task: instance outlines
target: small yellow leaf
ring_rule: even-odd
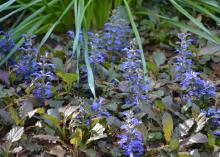
[[[70,143],[74,145],[79,146],[82,140],[83,134],[82,130],[81,129],[77,129],[73,137],[70,141]]]
[[[170,142],[173,129],[173,120],[171,115],[167,112],[165,112],[162,118],[162,122],[163,128],[165,139],[167,142]]]
[[[45,109],[43,108],[38,108],[37,111],[37,113],[41,114],[45,113]]]

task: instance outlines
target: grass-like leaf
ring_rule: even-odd
[[[139,34],[138,30],[134,21],[133,15],[132,14],[128,3],[127,0],[123,0],[128,14],[128,16],[130,20],[131,26],[132,24],[132,29],[135,35],[138,45],[139,48],[141,53],[141,58],[143,66],[144,74],[146,80],[147,78],[147,66],[145,58],[143,49],[142,44],[141,38]]]
[[[16,0],[7,0],[9,1],[1,5],[0,6],[0,12],[4,11],[6,9],[13,4]]]
[[[39,48],[41,48],[43,44],[44,44],[51,34],[54,29],[60,22],[64,16],[69,10],[73,5],[75,2],[76,1],[71,1],[67,7],[61,15],[57,20],[50,28],[46,34],[43,38],[39,46]]]
[[[95,99],[96,99],[95,86],[95,84],[93,72],[91,66],[89,62],[88,47],[88,37],[86,25],[85,23],[84,28],[84,56],[87,69],[88,81],[89,86],[92,93]]]

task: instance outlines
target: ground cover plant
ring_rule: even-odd
[[[191,26],[183,30],[171,26],[174,19],[168,19],[160,15],[168,8],[163,8],[157,12],[139,10],[146,4],[142,1],[120,1],[109,3],[103,1],[108,9],[103,18],[91,19],[86,11],[90,11],[97,7],[93,1],[63,1],[63,12],[52,14],[55,7],[61,9],[59,5],[60,1],[43,2],[38,5],[38,1],[32,1],[25,6],[25,1],[9,1],[2,4],[0,10],[6,11],[0,21],[9,20],[9,24],[1,25],[10,27],[12,18],[7,17],[12,9],[26,8],[28,12],[20,17],[25,20],[27,15],[33,16],[40,7],[49,9],[48,16],[64,17],[50,27],[44,27],[44,31],[37,31],[43,23],[31,23],[31,30],[17,28],[0,30],[0,59],[1,63],[0,78],[0,156],[6,157],[13,156],[97,157],[220,157],[220,98],[219,91],[220,61],[219,50],[215,48],[218,43],[218,37],[210,34],[205,27]],[[196,13],[201,10],[218,21],[216,8],[212,17],[205,9],[213,9],[217,5],[203,1],[199,2],[187,1],[182,2],[171,0],[170,2],[180,11],[179,16],[188,15],[184,7],[192,4],[197,6]],[[67,17],[75,19],[75,27],[64,21]],[[65,10],[70,11],[73,6],[74,13],[67,16]],[[133,3],[133,8],[136,12],[136,19],[131,12]],[[142,20],[144,15],[149,15],[150,20]],[[55,30],[66,24],[68,26],[59,31]],[[148,2],[148,6],[152,6],[154,2]],[[168,5],[166,1],[158,5]],[[194,30],[201,29],[204,33]],[[109,15],[108,21],[104,19]],[[161,19],[153,19],[157,16]],[[166,22],[160,22],[162,18]],[[212,24],[206,22],[207,26]],[[190,21],[195,21],[190,17]],[[189,28],[194,28],[191,32]],[[170,30],[166,34],[165,30]]]

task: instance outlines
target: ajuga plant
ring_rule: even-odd
[[[189,38],[189,34],[185,33],[186,34],[183,33],[178,35],[178,37],[180,40],[179,45],[180,43],[180,47],[177,51],[179,54],[176,59],[176,61],[174,64],[176,75],[176,79],[181,82],[180,83],[181,86],[184,91],[184,93],[182,97],[184,101],[190,103],[197,102],[203,100],[207,100],[212,97],[216,97],[216,89],[215,84],[208,80],[205,80],[200,77],[200,73],[195,71],[193,68],[193,54],[190,50],[189,47],[192,43],[192,39]]]
[[[118,10],[114,10],[112,15],[109,20],[111,22],[105,23],[104,31],[105,30],[104,34],[104,38],[106,42],[106,49],[109,51],[121,51],[129,45],[129,39],[128,41],[130,34],[131,36],[131,29],[129,25],[129,22],[125,19],[121,17],[119,9]]]
[[[12,32],[8,32],[0,31],[0,61],[4,59],[7,55],[13,48],[15,45],[14,39],[12,37]],[[13,65],[15,62],[14,57],[12,57],[8,60],[8,64],[10,65]]]
[[[39,52],[38,49],[34,48],[33,45],[33,39],[37,36],[29,34],[27,35],[23,35],[24,41],[25,39],[23,46],[20,48],[19,49],[22,53],[22,55],[19,59],[18,63],[15,66],[16,74],[18,78],[18,81],[24,81],[28,83],[32,82],[31,81],[31,78],[33,73],[38,70],[37,57]]]
[[[51,63],[50,64],[49,52],[45,52],[45,55],[42,55],[39,62],[37,62],[38,67],[37,71],[32,74],[33,78],[34,89],[33,92],[34,96],[37,98],[47,99],[52,97],[53,96],[52,87],[53,89],[52,82],[53,81],[57,79],[57,77],[54,72],[55,70],[55,65]]]
[[[131,157],[138,157],[143,155],[144,149],[144,145],[141,132],[138,131],[136,127],[138,125],[142,123],[141,121],[137,120],[134,116],[133,111],[129,110],[129,111],[123,113],[125,117],[125,122],[121,125],[120,130],[121,128],[122,133],[118,135],[119,140],[118,142],[119,146],[122,150],[124,155]]]
[[[120,68],[123,73],[123,77],[125,81],[128,81],[129,94],[126,99],[125,103],[130,105],[133,106],[137,105],[143,102],[143,101],[147,104],[151,103],[150,102],[150,98],[149,100],[147,93],[150,89],[149,84],[149,82],[144,80],[143,69],[142,62],[140,58],[140,52],[138,49],[132,48],[126,48],[122,50],[125,52],[125,60],[120,66]]]
[[[208,108],[207,112],[206,110],[202,110],[202,112],[206,114],[206,117],[209,117],[210,124],[210,128],[215,131],[213,132],[216,136],[220,136],[220,109],[212,108]]]
[[[103,74],[102,75],[102,71],[108,61],[114,61],[116,57],[118,62],[122,56],[123,56],[121,52],[122,52],[124,48],[128,47],[129,43],[129,38],[131,35],[131,30],[129,24],[126,19],[123,18],[120,14],[120,13],[119,9],[115,10],[114,10],[112,15],[109,20],[109,22],[105,24],[104,29],[103,31],[93,32],[88,32],[88,40],[89,52],[88,50],[89,56],[89,61],[93,69],[93,73],[95,73],[95,79],[96,79],[100,76],[102,76],[102,78],[105,78]],[[68,34],[72,40],[74,39],[74,35],[75,35],[74,31],[68,31]],[[80,33],[79,38],[79,45],[81,45],[83,35],[83,33]],[[86,69],[82,65],[80,68],[82,73],[86,73]],[[82,46],[80,48],[82,51]]]
[[[51,63],[50,64],[49,52],[46,52],[45,55],[40,56],[39,61],[38,60],[39,51],[38,49],[33,47],[33,39],[37,36],[29,34],[27,35],[23,35],[23,36],[25,40],[23,46],[18,49],[24,53],[21,57],[20,57],[18,62],[15,66],[15,68],[19,81],[23,81],[29,84],[32,82],[33,94],[36,98],[40,98],[45,99],[49,98],[53,96],[52,91],[52,81],[56,80],[56,76],[54,72],[55,70],[55,65]]]

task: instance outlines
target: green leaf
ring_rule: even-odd
[[[81,129],[77,128],[75,133],[73,137],[72,139],[71,137],[70,143],[76,146],[79,146],[83,138],[83,133]]]
[[[156,100],[155,103],[158,108],[162,111],[164,111],[165,107],[165,106],[161,100]]]
[[[179,146],[179,142],[178,138],[172,138],[170,142],[169,146],[171,150],[171,151],[178,150]]]
[[[64,72],[64,64],[62,60],[59,58],[57,57],[52,59],[52,63],[55,65],[57,73],[58,72]]]
[[[20,140],[24,132],[24,127],[14,127],[14,128],[10,130],[10,131],[7,135],[7,137],[6,137],[8,141],[12,142],[12,143]]]
[[[95,84],[93,72],[91,66],[89,62],[88,47],[88,37],[86,25],[85,23],[84,36],[84,56],[87,69],[88,79],[88,83],[91,91],[95,99],[96,99]]]
[[[154,142],[162,139],[163,137],[162,133],[157,131],[155,132],[149,132],[148,135],[148,140],[152,142]]]
[[[3,88],[5,87],[2,85],[0,85],[0,98],[4,98],[4,97],[8,96],[8,90]]]
[[[158,52],[154,52],[153,55],[153,59],[157,66],[159,67],[160,65],[165,63],[166,58],[164,54],[165,53]]]
[[[69,91],[70,91],[72,87],[74,82],[77,81],[78,77],[78,75],[74,73],[64,73],[60,72],[56,74],[63,79],[63,80],[67,85],[67,86],[66,90]]]
[[[0,116],[1,122],[3,120],[7,122],[8,124],[13,125],[14,124],[14,120],[12,119],[11,114],[3,109],[0,109]]]
[[[176,26],[180,28],[196,34],[203,38],[212,42],[217,45],[220,45],[219,39],[215,35],[211,35],[206,32],[202,31],[201,30],[189,25],[188,25],[173,18],[165,17],[167,16],[158,15],[158,17],[164,20],[165,20],[171,24]],[[141,15],[149,15],[149,12],[147,11],[139,11],[137,12],[136,13],[136,14]]]
[[[59,109],[48,109],[47,111],[48,115],[50,115],[54,117],[58,120],[60,120],[60,114],[58,110]]]
[[[121,156],[120,149],[117,147],[113,147],[115,148],[111,149],[111,154],[113,157],[117,157]]]
[[[153,72],[154,74],[158,74],[159,73],[159,69],[156,64],[155,64],[152,62],[148,62],[147,67],[148,70]]]
[[[43,0],[34,0],[29,3],[21,7],[20,7],[17,9],[10,12],[8,12],[10,13],[0,18],[0,22],[1,22],[13,15],[16,14],[16,13],[26,9],[34,5],[35,5],[41,1]]]
[[[0,6],[0,12],[1,12],[6,9],[17,0],[8,0],[8,2],[4,3],[1,5]]]
[[[192,16],[189,14],[191,13],[189,13],[181,6],[177,3],[176,2],[175,0],[170,0],[170,1],[175,7],[177,9],[188,18],[197,26],[201,29],[208,34],[212,36],[212,33],[198,20]]]
[[[171,115],[167,112],[165,112],[162,117],[162,122],[163,128],[165,139],[167,142],[170,142],[173,129],[173,120]]]
[[[12,107],[10,107],[9,110],[10,114],[11,112],[11,117],[12,117],[16,124],[17,125],[19,125],[20,120],[18,114],[18,112]]]
[[[97,124],[92,128],[91,132],[91,136],[86,143],[88,144],[89,143],[92,141],[93,141],[103,138],[107,137],[106,133],[105,135],[104,133],[105,129],[104,126],[99,123],[95,123]]]
[[[43,117],[46,123],[50,125],[50,126],[55,128],[58,129],[59,133],[63,134],[62,133],[62,130],[60,126],[60,122],[55,116],[47,114],[44,114]]]
[[[76,1],[71,1],[67,7],[66,6],[65,10],[63,10],[62,14],[60,16],[53,25],[52,25],[43,38],[40,43],[39,48],[43,47],[42,46],[46,41],[49,37],[56,26],[60,23],[62,19],[71,8],[75,2]]]
[[[118,108],[118,104],[115,102],[111,102],[113,103],[108,104],[107,108],[112,111],[116,112],[117,108]]]
[[[216,142],[215,136],[212,134],[208,134],[208,142],[209,146],[213,147],[215,144],[215,140]]]
[[[179,152],[178,157],[194,157],[188,153],[180,153]]]

